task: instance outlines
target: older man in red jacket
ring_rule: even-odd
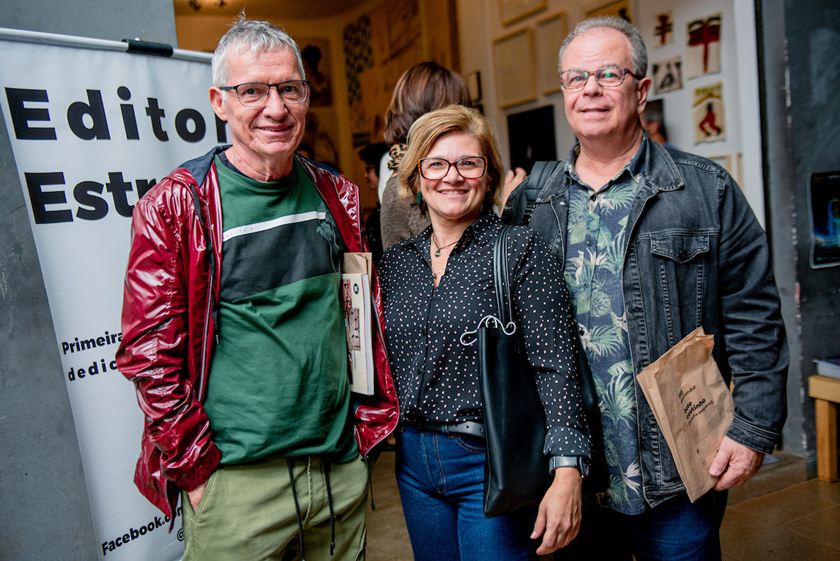
[[[279,559],[308,550],[312,559],[358,559],[364,552],[367,467],[362,461],[397,425],[396,398],[383,347],[378,284],[372,281],[375,304],[374,353],[377,370],[375,395],[351,404],[343,317],[339,299],[341,253],[364,250],[360,232],[358,187],[294,154],[302,136],[310,92],[296,44],[288,34],[271,24],[242,18],[222,37],[214,55],[210,101],[218,117],[229,124],[233,142],[176,168],[137,203],[133,215],[131,248],[125,282],[122,343],[118,353],[118,367],[135,385],[145,424],[135,481],[142,494],[171,517],[180,494],[184,504],[185,560]]]

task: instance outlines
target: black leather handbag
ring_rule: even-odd
[[[528,364],[519,332],[513,318],[508,275],[507,240],[510,227],[504,226],[495,242],[493,262],[498,318],[490,316],[479,327],[477,338],[478,362],[486,441],[486,455],[484,489],[484,511],[487,517],[510,513],[521,508],[538,505],[551,483],[547,459],[543,452],[546,429],[544,409],[538,394],[534,375]]]

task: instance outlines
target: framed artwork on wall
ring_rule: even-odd
[[[673,36],[673,13],[670,11],[664,11],[655,15],[655,21],[654,29],[655,41],[655,47],[660,47],[665,45],[671,43]]]
[[[333,104],[330,48],[328,39],[302,39],[297,42],[301,47],[301,57],[305,73],[310,85],[310,106],[317,107],[331,106]]]
[[[653,90],[654,94],[661,94],[681,89],[683,88],[682,67],[682,60],[680,55],[669,59],[652,63],[653,77]]]
[[[633,22],[633,16],[629,0],[618,0],[604,4],[597,8],[591,9],[586,12],[586,17],[589,18],[599,16],[617,16],[629,22]]]
[[[482,101],[482,91],[481,74],[479,70],[471,73],[464,75],[464,80],[467,86],[471,102],[475,105]]]
[[[687,24],[687,44],[685,65],[687,78],[691,79],[708,74],[713,74],[721,72],[721,37],[722,15],[716,14],[711,16],[694,20]]]
[[[547,0],[499,0],[500,18],[504,26],[514,22],[545,9],[547,5]]]
[[[560,47],[568,32],[568,19],[564,11],[542,19],[537,22],[536,29],[536,41],[538,52],[538,61],[540,80],[543,95],[560,91],[561,87],[558,71],[558,56]]]
[[[497,85],[498,103],[499,108],[505,108],[531,101],[537,99],[536,82],[536,74],[534,62],[534,49],[533,34],[530,29],[525,29],[500,37],[493,42],[493,52],[495,76],[495,81]]]
[[[695,136],[695,144],[724,140],[726,136],[725,113],[722,94],[722,84],[718,83],[705,87],[696,88],[694,91],[693,108]]]
[[[710,156],[709,159],[722,167],[734,177],[735,175],[732,165],[733,163],[732,157],[729,155],[720,155],[716,156]]]

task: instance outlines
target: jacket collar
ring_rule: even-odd
[[[186,184],[190,184],[190,177],[194,181],[196,186],[203,186],[214,159],[218,154],[228,149],[232,145],[221,145],[213,148],[208,152],[200,156],[182,163],[177,169],[170,174],[172,178],[180,181]]]
[[[684,187],[684,179],[677,168],[673,158],[667,149],[655,142],[651,141],[645,132],[639,152],[634,158],[629,165],[636,163],[640,166],[644,183],[656,191],[673,191]],[[538,196],[537,202],[545,202],[566,192],[569,188],[571,180],[567,171],[580,146],[577,142],[570,151],[564,165],[560,167],[561,172],[551,179],[554,184],[551,189],[543,189]]]

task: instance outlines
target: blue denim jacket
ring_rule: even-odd
[[[642,145],[646,151],[639,193],[629,213],[627,246],[622,271],[622,280],[633,364],[637,374],[698,326],[715,337],[714,357],[727,384],[734,379],[735,417],[727,436],[755,450],[769,454],[777,444],[786,415],[785,387],[789,358],[777,289],[774,281],[766,236],[737,184],[723,168],[702,157],[668,149],[647,140]],[[651,507],[685,490],[668,447],[637,382],[636,389],[641,450],[643,493]],[[569,184],[559,165],[539,194],[529,224],[546,239],[554,253],[565,261]],[[520,223],[525,212],[524,188],[512,192],[503,216],[505,222]]]

